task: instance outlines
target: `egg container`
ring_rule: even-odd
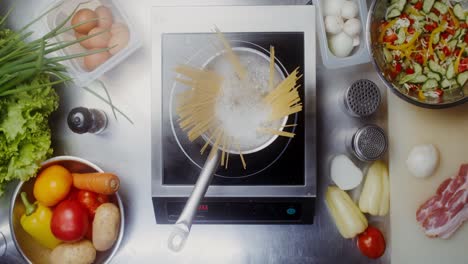
[[[317,15],[316,17],[318,26],[317,31],[321,55],[323,63],[325,67],[330,69],[334,69],[356,65],[370,62],[370,58],[369,54],[367,50],[365,37],[367,16],[367,7],[366,0],[350,0],[356,2],[359,8],[359,15],[357,18],[360,20],[362,29],[360,35],[360,42],[359,46],[354,47],[350,55],[346,57],[338,57],[333,54],[330,50],[328,44],[328,39],[327,34],[325,28],[323,10],[322,12],[323,6],[327,0],[313,0],[313,4],[317,7]]]
[[[114,23],[121,23],[127,26],[129,30],[129,40],[127,46],[112,56],[105,62],[92,71],[87,71],[84,66],[83,58],[77,58],[62,62],[67,67],[68,74],[72,77],[75,84],[81,87],[86,86],[120,63],[135,51],[141,46],[141,39],[137,34],[135,26],[125,13],[119,0],[57,0],[44,8],[40,8],[36,16],[37,17],[54,7],[58,6],[42,18],[40,22],[41,33],[46,34],[66,19],[74,10],[79,3],[80,5],[79,9],[87,8],[94,10],[99,6],[103,5],[111,9]],[[88,51],[78,43],[59,51],[55,54],[60,56],[81,53]],[[74,30],[70,30],[56,37],[55,41],[70,41],[75,40]],[[64,27],[72,26],[69,20]]]

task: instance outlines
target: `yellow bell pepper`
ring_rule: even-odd
[[[451,8],[448,8],[448,11],[451,17],[454,22],[454,26],[455,28],[459,28],[460,24],[459,26],[459,22],[458,20],[452,11]]]
[[[386,44],[386,46],[388,49],[399,50],[404,50],[411,46],[412,45],[416,42],[420,34],[420,32],[416,32],[413,36],[411,40],[408,43],[400,45],[393,45],[389,43]]]
[[[429,55],[433,55],[433,46],[432,46],[434,39],[435,35],[445,30],[446,24],[445,20],[442,24],[432,31],[431,35],[430,36],[428,47],[429,53]]]
[[[386,31],[390,28],[397,22],[398,18],[395,19],[391,21],[384,27],[382,29],[379,35],[379,42],[383,42],[383,39],[386,33]]]
[[[348,194],[342,190],[335,186],[329,186],[325,195],[326,203],[337,227],[341,235],[345,238],[352,238],[361,233],[367,228],[368,224],[367,220],[363,214],[352,200]]]
[[[51,223],[52,215],[52,210],[49,208],[37,202],[32,204],[28,201],[26,193],[22,191],[21,198],[26,210],[25,213],[21,217],[20,221],[21,225],[26,232],[30,235],[40,244],[50,249],[53,249],[62,242],[53,235],[50,227]]]
[[[459,66],[461,58],[462,55],[465,49],[465,43],[463,43],[462,46],[460,53],[459,53],[455,62],[454,69],[456,74],[458,74],[459,70]]]
[[[362,212],[377,216],[384,216],[388,213],[390,200],[389,184],[388,171],[387,167],[383,161],[375,161],[370,167],[368,171],[364,185],[359,201],[359,207]]]

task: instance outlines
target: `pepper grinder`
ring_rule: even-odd
[[[90,109],[83,107],[77,107],[72,109],[68,115],[67,122],[70,129],[75,133],[82,134],[86,133],[99,134],[103,132],[106,128],[108,122],[107,117],[104,111],[98,109],[94,109],[90,108]]]

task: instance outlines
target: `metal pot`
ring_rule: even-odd
[[[379,31],[379,26],[382,20],[384,19],[387,8],[391,1],[383,0],[374,0],[371,5],[367,20],[367,43],[372,61],[380,78],[390,90],[400,98],[410,103],[421,107],[435,109],[442,108],[446,108],[462,104],[468,101],[468,87],[465,87],[459,91],[452,92],[451,94],[445,93],[444,96],[443,101],[436,100],[432,100],[429,98],[422,100],[418,97],[409,95],[406,90],[397,83],[392,82],[385,72],[388,66],[385,62],[382,48],[378,41]]]
[[[20,218],[24,211],[24,207],[22,204],[20,195],[23,191],[27,193],[29,197],[34,197],[32,195],[35,178],[33,178],[28,181],[19,183],[14,192],[11,198],[10,211],[10,217],[9,221],[11,234],[12,239],[19,253],[27,263],[48,263],[48,257],[50,250],[41,246],[32,239],[23,229],[20,224]],[[86,160],[77,157],[67,156],[59,156],[48,160],[42,164],[41,170],[53,165],[60,165],[66,168],[70,171],[76,173],[103,172],[98,166]],[[109,263],[112,258],[117,252],[123,238],[125,222],[124,219],[124,206],[118,193],[117,193],[110,197],[110,201],[114,202],[119,207],[121,220],[120,228],[118,238],[112,248],[104,252],[97,252],[95,263]]]

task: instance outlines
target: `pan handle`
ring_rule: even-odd
[[[192,192],[182,212],[174,226],[172,231],[168,239],[168,248],[175,252],[182,250],[188,237],[192,224],[193,219],[197,211],[197,209],[207,190],[213,176],[219,164],[219,151],[213,148],[203,168]]]

